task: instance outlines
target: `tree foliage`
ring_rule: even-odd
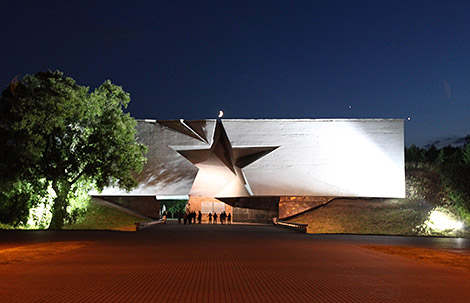
[[[417,168],[422,165],[431,164],[439,166],[439,165],[454,164],[470,164],[470,142],[461,147],[448,146],[438,149],[433,145],[428,148],[420,148],[413,144],[406,148],[405,149],[405,160],[407,164],[410,168]],[[470,138],[470,136],[466,137]]]
[[[188,202],[187,200],[170,200],[172,201],[168,201],[162,202],[162,205],[165,205],[167,209],[167,212],[172,213],[173,215],[179,212],[185,212],[186,206]]]
[[[416,145],[412,144],[411,146],[406,149],[405,150],[405,161],[411,163],[416,166],[419,160],[420,152],[420,150]]]
[[[2,186],[2,190],[0,192],[0,222],[6,224],[17,226],[21,224],[25,224],[28,219],[29,211],[30,209],[38,204],[41,196],[38,191],[39,187],[34,188],[34,187],[31,183],[18,181],[10,183],[9,186]]]
[[[140,171],[145,161],[146,146],[136,142],[135,120],[123,111],[130,101],[129,94],[108,80],[92,92],[86,87],[77,85],[73,79],[65,76],[59,71],[49,71],[26,76],[14,89],[11,85],[3,90],[0,102],[0,163],[0,183],[4,186],[18,182],[29,183],[35,192],[40,188],[38,180],[45,180],[46,186],[51,186],[55,193],[50,228],[57,229],[61,228],[67,215],[68,198],[70,193],[76,192],[80,180],[93,180],[95,185],[99,190],[106,186],[115,185],[125,189],[130,189],[137,184],[131,175],[135,171]]]
[[[465,164],[470,164],[470,143],[467,143],[462,150],[462,162]]]

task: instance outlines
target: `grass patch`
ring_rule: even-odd
[[[143,220],[142,218],[128,214],[112,208],[91,203],[90,204],[86,212],[78,219],[76,223],[64,226],[64,229],[82,229],[105,230],[135,231],[135,222],[139,222]]]
[[[307,233],[338,233],[371,234],[408,235],[416,235],[415,227],[423,222],[432,206],[422,201],[403,199],[373,199],[369,200],[353,199],[338,199],[325,206],[315,210],[302,214],[291,219],[294,222],[309,224]]]

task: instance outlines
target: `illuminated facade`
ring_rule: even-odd
[[[140,120],[137,126],[139,140],[149,146],[148,163],[137,177],[139,184],[132,192],[107,187],[101,195],[106,196],[154,196],[169,199],[183,196],[228,199],[248,197],[364,197],[401,198],[405,196],[404,145],[403,119],[225,119],[220,121],[207,119],[194,121],[176,120],[157,121],[153,120]]]

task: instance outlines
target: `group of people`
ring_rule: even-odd
[[[202,218],[202,214],[200,210],[197,214],[195,211],[190,212],[186,212],[182,213],[181,211],[177,213],[178,223],[179,224],[181,224],[182,219],[183,221],[183,223],[186,224],[196,224],[196,220],[197,218],[198,224],[201,224]]]
[[[184,225],[185,224],[196,224],[196,219],[198,224],[201,224],[202,218],[202,214],[200,210],[197,214],[195,211],[187,212],[182,213],[181,211],[177,213],[178,223],[180,225],[182,220]],[[231,224],[232,218],[231,214],[229,212],[228,216],[225,211],[222,211],[219,216],[216,212],[214,214],[210,213],[208,215],[209,224],[217,224],[217,219],[221,220],[220,221],[220,224]],[[165,216],[166,218],[166,213]]]
[[[219,218],[222,225],[226,223],[229,224],[231,224],[231,215],[229,212],[228,216],[225,211],[224,211],[220,213],[220,217],[216,212],[214,214],[210,213],[208,214],[209,224],[217,224],[217,219]]]

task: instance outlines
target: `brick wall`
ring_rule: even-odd
[[[279,208],[279,197],[249,197],[245,198],[219,198],[223,201],[233,207],[233,221],[236,222],[259,223],[268,223],[272,222],[272,218],[278,216]]]
[[[190,199],[189,199],[187,208],[191,211],[195,211],[197,213],[202,210],[202,203],[206,202],[210,202],[223,203],[224,205],[224,209],[227,215],[231,212],[233,217],[233,210],[232,206],[229,205],[218,199],[212,197],[208,197],[190,196]],[[202,222],[208,222],[208,214],[204,212],[202,218]],[[220,215],[219,211],[217,215]]]

